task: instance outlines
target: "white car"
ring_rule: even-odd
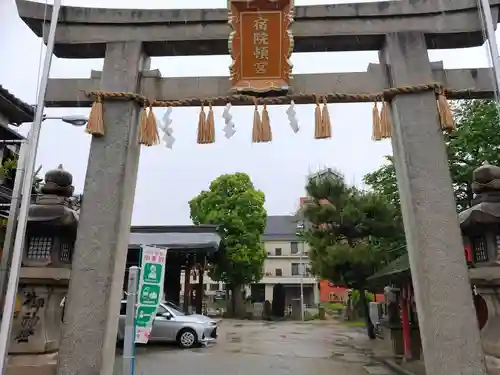
[[[176,342],[183,348],[190,348],[202,344],[215,341],[217,337],[217,322],[207,316],[195,314],[191,315],[187,315],[179,311],[166,303],[161,303],[157,311],[153,324],[151,334],[149,338],[149,342]],[[126,311],[126,301],[122,301],[121,305],[118,329],[118,340],[122,342],[124,338]]]

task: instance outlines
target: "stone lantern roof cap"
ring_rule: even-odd
[[[492,165],[485,161],[481,166],[475,169],[473,173],[473,181],[471,185],[472,190],[475,195],[472,202],[473,206],[463,211],[459,215],[460,226],[462,230],[475,225],[500,223],[500,167]]]

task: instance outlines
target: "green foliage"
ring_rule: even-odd
[[[397,209],[382,196],[374,192],[367,192],[347,184],[339,172],[328,176],[319,178],[315,177],[309,179],[306,189],[310,200],[303,210],[303,214],[306,220],[310,225],[304,231],[303,236],[310,245],[311,272],[334,283],[356,288],[364,286],[366,282],[366,278],[370,276],[389,260],[393,259],[398,254],[393,254],[390,259],[381,243],[393,241],[402,231],[402,227],[399,221],[394,219],[397,215]]]
[[[375,192],[367,192],[347,184],[340,173],[330,173],[321,177],[310,177],[306,188],[310,201],[304,208],[302,213],[308,224],[303,234],[311,249],[310,253],[311,267],[312,272],[337,284],[341,284],[356,289],[360,290],[360,303],[363,308],[368,336],[372,339],[376,338],[373,325],[368,316],[368,307],[365,295],[365,289],[367,278],[373,274],[388,261],[392,260],[390,256],[396,256],[396,252],[388,252],[384,245],[394,242],[397,237],[401,236],[402,226],[398,217],[397,208],[383,196]]]
[[[450,171],[454,185],[455,197],[459,211],[470,207],[472,198],[471,184],[472,180],[472,172],[486,161],[494,165],[500,165],[500,133],[497,128],[500,120],[497,104],[493,101],[487,100],[471,100],[458,103],[454,108],[454,113],[457,124],[457,131],[450,135],[445,136],[448,154]]]
[[[353,290],[350,297],[351,299],[351,304],[354,309],[358,311],[358,313],[362,316],[364,316],[364,306],[361,305],[360,293],[359,290]],[[369,292],[365,292],[365,297],[367,302],[373,302],[374,300],[374,294]]]
[[[450,170],[458,211],[470,207],[472,198],[471,182],[473,170],[478,167],[486,161],[494,165],[500,165],[500,134],[498,126],[500,120],[496,103],[489,100],[469,100],[458,102],[454,107],[454,114],[458,129],[450,135],[445,134],[444,139],[446,144]],[[388,156],[387,163],[375,171],[366,175],[364,181],[376,192],[384,196],[390,201],[399,205],[399,197],[394,164],[392,158]]]
[[[243,173],[221,175],[210,184],[209,190],[203,191],[189,202],[191,218],[196,225],[203,224],[214,224],[218,226],[222,240],[219,260],[210,267],[210,277],[216,280],[222,281],[233,286],[237,286],[259,281],[262,277],[262,270],[266,254],[261,242],[261,236],[265,229],[267,218],[267,213],[264,207],[265,197],[263,192],[255,189],[248,175]]]
[[[14,178],[16,167],[17,169],[17,158],[10,157],[3,161],[3,162],[0,168],[0,173],[1,173],[6,177],[10,178]]]
[[[343,310],[345,306],[343,303],[335,302],[323,302],[319,304],[327,310],[341,311]]]

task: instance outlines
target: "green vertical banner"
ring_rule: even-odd
[[[167,254],[167,249],[163,249],[150,246],[142,246],[141,265],[136,314],[136,343],[147,343],[151,334],[153,324],[155,316],[163,295],[163,288],[165,273],[165,266]]]

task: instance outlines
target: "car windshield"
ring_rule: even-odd
[[[169,305],[168,308],[171,312],[172,313],[174,314],[172,315],[179,316],[185,316],[185,314]]]

